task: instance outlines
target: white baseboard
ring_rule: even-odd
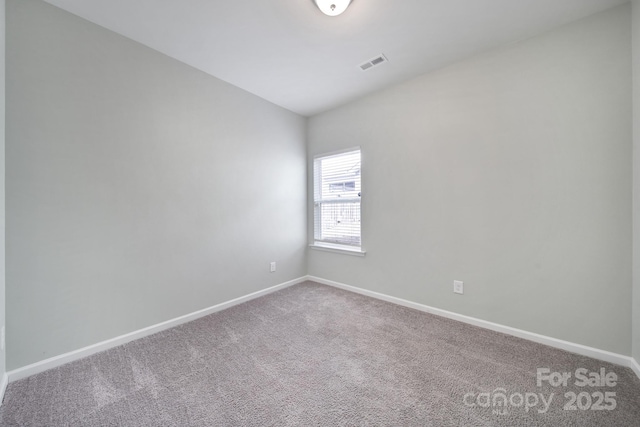
[[[73,351],[50,358],[7,372],[4,377],[9,382],[13,382],[50,369],[58,367],[65,364],[118,346],[165,330],[231,307],[285,288],[302,282],[309,279],[305,276],[277,285],[219,304],[135,331]],[[6,381],[4,385],[6,388]]]
[[[632,358],[631,361],[631,368],[636,374],[640,379],[640,364],[636,360]]]
[[[7,373],[2,374],[2,379],[0,385],[0,406],[3,402],[3,401],[6,389],[9,381]]]
[[[313,276],[304,276],[263,290],[262,290],[219,304],[120,336],[10,371],[4,374],[0,386],[0,401],[1,403],[8,383],[42,372],[91,355],[162,331],[277,291],[308,280],[342,289],[432,314],[437,315],[528,340],[597,359],[631,368],[640,379],[640,366],[637,361],[630,357],[518,329],[459,314],[376,292]]]
[[[640,365],[631,357],[546,336],[487,321],[436,308],[380,293],[325,279],[313,276],[307,276],[308,280],[342,289],[421,311],[455,320],[476,326],[546,345],[593,358],[631,368],[640,377]]]

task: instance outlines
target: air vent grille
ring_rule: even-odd
[[[388,61],[386,57],[382,54],[361,64],[359,66],[362,71],[366,71],[374,67],[384,63]]]

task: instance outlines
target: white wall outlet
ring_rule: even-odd
[[[5,350],[5,326],[3,326],[0,331],[0,350],[3,351]]]
[[[270,272],[275,272],[276,270],[276,262],[271,262],[270,265]]]
[[[454,280],[453,285],[453,292],[459,294],[463,294],[463,287],[464,285],[462,281],[458,281]]]

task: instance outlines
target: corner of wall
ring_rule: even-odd
[[[5,174],[5,78],[5,0],[0,0],[0,106],[0,329],[5,328],[5,184],[4,180]],[[7,384],[6,367],[6,351],[3,343],[0,352],[0,405],[4,396],[4,392]],[[0,339],[4,339],[3,335]]]
[[[633,126],[633,259],[633,271],[632,280],[633,284],[632,295],[632,356],[635,360],[638,374],[640,377],[640,0],[632,0],[632,29],[633,93],[633,114],[632,118]]]

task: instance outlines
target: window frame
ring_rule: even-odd
[[[312,222],[313,242],[309,246],[313,249],[330,252],[360,256],[364,256],[366,253],[363,248],[362,217],[363,174],[362,173],[362,150],[360,146],[356,146],[340,150],[329,152],[320,153],[313,156],[312,161],[312,187],[313,191],[312,206]],[[316,165],[318,160],[325,158],[339,156],[358,151],[360,155],[360,191],[358,196],[358,200],[360,213],[360,223],[359,232],[360,244],[359,246],[340,243],[336,243],[320,240],[316,240],[318,224],[321,224],[317,217],[318,213],[317,204],[322,202],[317,200],[318,185],[316,173]],[[343,184],[346,188],[346,180]]]

